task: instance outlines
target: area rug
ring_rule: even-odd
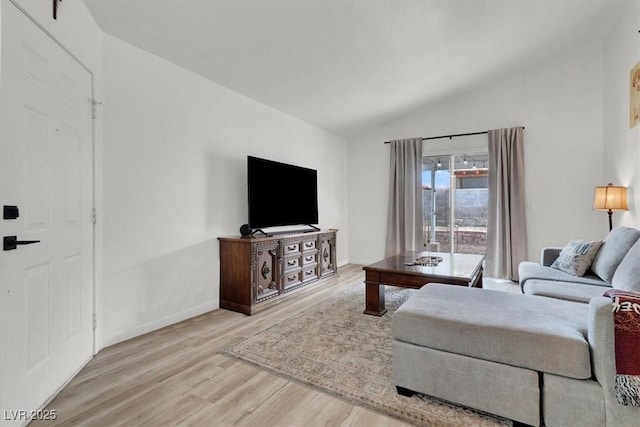
[[[312,388],[321,390],[347,401],[418,426],[511,426],[510,421],[455,405],[419,394],[409,398],[397,394],[392,378],[391,315],[415,291],[408,289],[386,287],[386,307],[388,312],[385,316],[377,317],[363,314],[364,300],[364,284],[358,284],[336,296],[323,301],[300,315],[290,318],[222,351],[226,355],[237,358]]]

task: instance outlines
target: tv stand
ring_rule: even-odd
[[[275,236],[257,237],[219,237],[220,247],[220,307],[250,315],[293,296],[296,291],[317,283],[337,273],[336,254],[336,228],[302,233],[292,233]]]

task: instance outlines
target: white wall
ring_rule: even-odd
[[[528,208],[528,258],[537,261],[541,247],[552,245],[563,246],[570,238],[601,238],[607,231],[606,220],[602,213],[592,211],[593,188],[603,182],[602,147],[603,63],[601,43],[592,43],[538,64],[534,64],[516,75],[496,76],[495,80],[461,96],[454,97],[389,124],[376,128],[349,143],[349,166],[350,262],[369,263],[384,257],[389,167],[389,148],[382,141],[408,137],[462,133],[520,125],[525,126],[526,193]],[[464,138],[457,138],[451,144],[466,144]]]
[[[217,308],[219,303],[219,283],[218,236],[238,235],[238,228],[247,221],[246,156],[252,155],[318,169],[320,227],[338,229],[338,262],[345,263],[348,257],[347,174],[348,145],[340,138],[236,93],[110,36],[105,36],[104,67],[106,95],[103,106],[105,116],[104,147],[104,285],[99,308],[100,345],[104,346],[176,321]],[[292,204],[298,199],[291,189],[274,182],[274,191],[292,192]]]
[[[640,228],[640,125],[630,130],[629,122],[630,71],[640,60],[640,1],[626,4],[627,10],[624,17],[609,35],[604,44],[604,149],[605,171],[603,185],[608,182],[628,186],[629,212],[614,212],[614,224],[622,224]]]

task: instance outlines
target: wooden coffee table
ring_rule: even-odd
[[[365,282],[366,286],[365,297],[366,306],[364,313],[377,316],[381,316],[386,313],[385,302],[385,290],[384,285],[388,285],[411,288],[419,288],[426,284],[433,282],[463,286],[482,287],[483,261],[485,256],[479,255],[441,253],[413,251],[393,256],[362,268],[366,273]],[[443,259],[437,266],[404,265],[422,256],[437,256]]]

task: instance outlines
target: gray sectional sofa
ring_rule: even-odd
[[[532,262],[524,262],[519,265],[519,279],[522,292],[526,294],[543,296],[585,303],[589,302],[591,298],[600,296],[610,287],[640,292],[640,272],[634,268],[640,258],[640,245],[637,244],[640,239],[640,230],[627,227],[617,227],[606,236],[596,255],[590,268],[584,276],[575,276],[550,267],[563,248],[546,248],[542,250],[540,264]]]
[[[529,265],[536,275],[524,275],[523,294],[438,284],[429,284],[420,289],[393,314],[393,377],[399,393],[407,395],[419,392],[530,425],[565,426],[640,426],[640,408],[617,403],[614,386],[615,374],[614,331],[611,299],[601,294],[612,286],[635,286],[640,277],[640,241],[629,244],[630,228],[609,234],[600,250],[609,246],[609,252],[623,240],[628,246],[622,257],[603,252],[599,267],[593,262],[590,281],[569,282],[569,278],[547,271],[549,275],[542,277],[539,269]],[[567,287],[568,282],[582,290],[574,291]],[[533,283],[548,285],[544,290]],[[605,281],[596,271],[610,279]]]

